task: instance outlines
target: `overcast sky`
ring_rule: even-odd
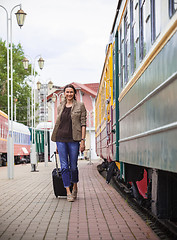
[[[40,0],[0,0],[0,5],[2,5],[10,12],[13,7],[18,4],[22,3],[22,8],[27,14],[24,26],[20,29],[16,22],[15,15],[13,14],[13,26],[12,30],[13,34],[13,42],[16,44],[21,43],[25,54],[29,56],[33,59],[40,54],[45,61],[45,66],[41,72],[36,65],[36,69],[41,76],[35,80],[39,80],[44,83],[48,82],[50,79],[56,86],[63,86],[68,83],[74,82],[83,83],[99,82],[104,62],[106,44],[108,43],[109,37],[117,7],[118,0],[52,0],[48,1]],[[6,23],[7,21],[4,9],[0,8],[0,38],[6,41]],[[17,7],[12,13],[16,13],[18,9]]]

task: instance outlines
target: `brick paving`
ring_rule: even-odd
[[[140,217],[129,207],[127,203],[116,191],[111,185],[106,184],[105,180],[98,174],[96,166],[99,163],[95,161],[91,166],[87,161],[81,160],[79,163],[79,176],[80,180],[78,186],[78,199],[72,203],[67,202],[65,197],[59,198],[55,198],[53,191],[51,173],[56,164],[50,162],[46,168],[44,163],[39,163],[38,168],[39,172],[31,172],[31,168],[29,164],[19,165],[15,166],[15,176],[13,180],[7,180],[7,167],[0,167],[0,240],[66,240],[64,239],[72,240],[76,239],[85,240],[89,239],[94,240],[100,239],[104,240],[108,240],[112,239],[117,240],[127,240],[136,239],[140,240],[151,239],[159,239]]]

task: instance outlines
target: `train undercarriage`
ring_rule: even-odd
[[[124,163],[124,172],[125,174],[123,178],[121,177],[120,170],[114,162],[108,162],[105,160],[98,169],[99,171],[106,170],[107,174],[106,180],[108,184],[113,176],[116,180],[125,190],[127,192],[142,206],[151,211],[153,215],[154,215],[159,219],[167,219],[171,221],[177,221],[177,174],[169,172],[156,169],[145,168],[140,166]]]

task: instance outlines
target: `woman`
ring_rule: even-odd
[[[65,101],[61,102],[57,110],[58,114],[54,129],[52,135],[51,140],[56,142],[60,160],[61,166],[61,170],[63,182],[67,192],[67,200],[70,202],[74,201],[77,197],[77,182],[79,181],[78,176],[78,170],[77,163],[79,151],[79,146],[82,153],[85,149],[86,122],[86,110],[84,104],[76,101],[76,90],[72,84],[68,84],[64,88]],[[73,189],[71,194],[70,187],[72,181],[73,185]]]

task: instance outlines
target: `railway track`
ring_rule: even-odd
[[[159,238],[163,240],[177,240],[177,223],[169,221],[170,220],[163,220],[159,219],[151,213],[148,209],[144,207],[139,205],[135,198],[133,198],[130,190],[122,183],[118,182],[115,176],[114,175],[111,179],[110,183],[116,190],[127,202],[136,213],[145,221],[147,225],[149,225]],[[106,179],[107,174],[106,170],[102,171],[99,171],[99,167],[97,167],[100,174]]]

